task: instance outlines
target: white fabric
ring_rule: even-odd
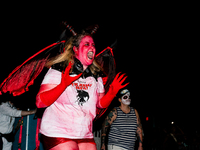
[[[3,102],[0,106],[0,133],[5,134],[11,133],[13,129],[13,125],[15,120],[15,117],[21,117],[21,110],[17,110],[16,108],[12,107],[12,105],[8,102],[4,103]]]
[[[46,136],[55,137],[61,137],[78,139],[83,138],[93,138],[92,129],[92,122],[96,115],[96,107],[99,101],[98,97],[98,93],[104,93],[104,88],[102,78],[99,77],[97,82],[94,77],[87,77],[86,79],[80,78],[67,87],[65,91],[61,95],[54,103],[45,110],[44,114],[42,119],[40,132]],[[42,84],[51,84],[58,85],[61,81],[61,72],[53,69],[50,69],[47,73],[43,80]]]
[[[4,137],[2,137],[3,145],[3,149],[1,150],[11,150],[12,146],[12,142],[8,142]]]
[[[128,150],[123,148],[122,148],[118,146],[112,145],[108,145],[108,150]]]
[[[13,128],[14,120],[15,122],[15,117],[21,117],[21,110],[18,110],[14,107],[8,102],[7,102],[0,104],[0,133],[4,134],[8,134],[12,132]],[[2,137],[3,145],[3,150],[11,150],[12,144],[12,142],[8,142],[4,137]]]

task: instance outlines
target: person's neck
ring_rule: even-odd
[[[82,71],[84,72],[87,68],[88,66],[82,64],[80,60],[79,60],[76,56],[74,61],[82,66]]]
[[[85,71],[86,70],[88,66],[83,65],[83,71]]]
[[[128,105],[124,105],[126,104],[121,103],[120,109],[125,113],[129,113],[130,111],[130,106]]]

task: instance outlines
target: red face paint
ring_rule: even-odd
[[[94,59],[96,51],[95,45],[92,37],[88,36],[84,36],[86,37],[83,37],[79,45],[78,49],[75,50],[76,56],[78,60],[82,63],[84,69],[85,69],[90,65],[91,65]]]

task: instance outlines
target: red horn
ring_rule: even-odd
[[[65,21],[61,22],[67,27],[65,28],[68,28],[71,33],[72,31],[73,36],[76,36],[77,34],[72,27],[71,25],[70,27],[69,23],[68,25],[66,21],[64,22]]]
[[[95,25],[94,29],[92,30],[91,34],[92,36],[95,32],[96,34],[96,32],[99,27],[98,25]]]

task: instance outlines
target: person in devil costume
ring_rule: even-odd
[[[59,150],[96,150],[96,145],[93,138],[92,128],[94,119],[96,115],[96,108],[107,108],[119,90],[127,85],[127,84],[122,85],[126,78],[124,73],[123,75],[117,74],[110,86],[109,90],[105,95],[105,92],[102,77],[101,78],[102,69],[95,59],[96,50],[94,41],[91,34],[84,32],[80,34],[76,34],[67,41],[65,45],[65,52],[47,62],[46,66],[51,67],[45,76],[37,95],[36,102],[37,107],[40,108],[47,107],[43,115],[41,125],[40,131],[42,134],[44,149]]]
[[[96,146],[93,138],[92,129],[93,121],[99,118],[104,112],[120,89],[125,87],[129,83],[123,84],[126,78],[124,73],[121,76],[119,72],[115,77],[115,66],[113,52],[111,47],[108,47],[96,55],[96,50],[94,41],[92,35],[96,32],[97,26],[90,32],[83,31],[79,35],[66,22],[62,23],[67,27],[66,28],[59,41],[50,45],[36,53],[19,66],[14,69],[4,81],[0,84],[0,94],[8,92],[14,96],[18,96],[29,90],[29,86],[32,85],[45,66],[50,67],[43,80],[36,98],[36,106],[39,108],[46,108],[42,118],[40,132],[42,133],[43,145],[46,150],[69,150],[73,149],[80,150],[96,150]],[[68,28],[74,35],[67,40],[66,39],[66,34]],[[59,54],[57,56],[57,47],[60,46]]]

